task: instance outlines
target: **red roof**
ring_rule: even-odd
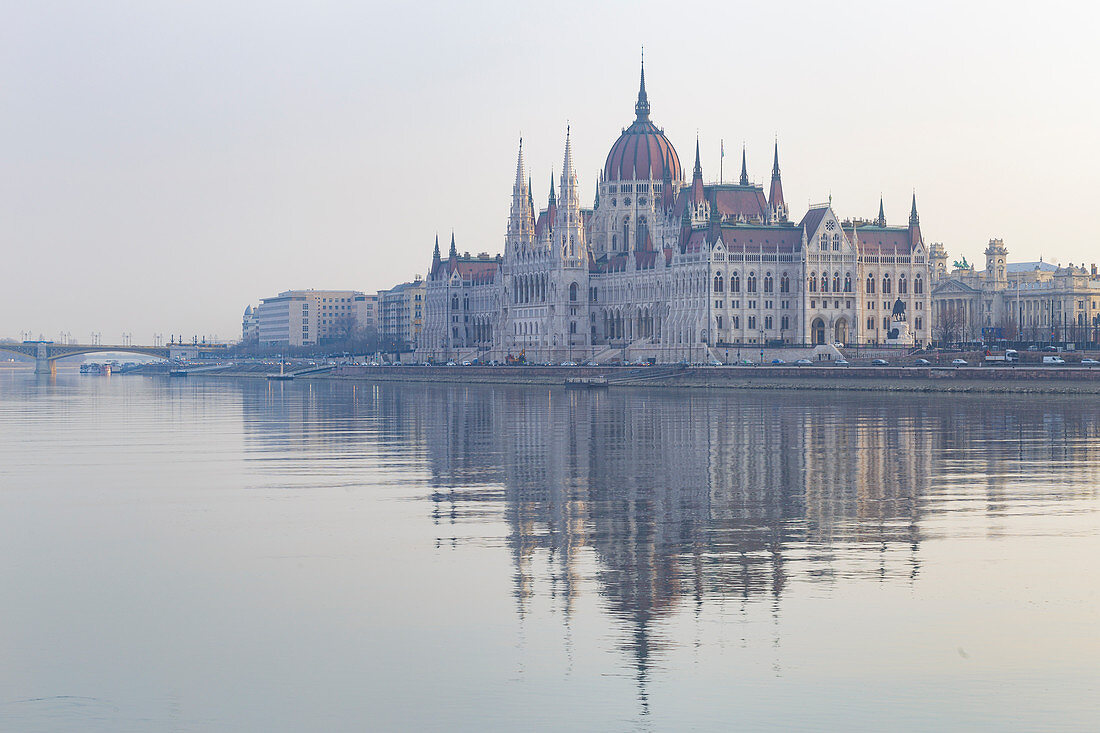
[[[747,219],[757,218],[761,220],[767,220],[769,208],[767,201],[761,188],[753,186],[729,186],[719,185],[712,189],[711,201],[720,216],[737,218],[742,216]]]
[[[853,230],[850,226],[845,228],[846,235],[854,241],[857,236],[860,254],[896,254],[907,255],[911,252],[910,233],[907,228],[889,228],[873,226],[862,226],[858,228],[857,234],[853,235]]]
[[[647,119],[638,119],[624,131],[612,147],[606,160],[604,172],[606,178],[611,181],[626,180],[663,180],[667,177],[671,180],[682,180],[682,175],[680,162],[675,150],[662,131]]]

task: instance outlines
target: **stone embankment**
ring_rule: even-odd
[[[480,384],[564,385],[567,379],[604,377],[609,388],[632,386],[686,388],[789,389],[864,391],[1080,394],[1100,394],[1100,369],[1064,367],[882,367],[791,366],[645,367],[432,366],[339,366],[328,372],[298,378],[334,380],[385,381]]]

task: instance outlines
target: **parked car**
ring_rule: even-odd
[[[784,360],[780,359],[773,359],[771,362],[772,365],[785,365],[786,363]]]
[[[456,363],[453,361],[449,361],[445,364],[448,366],[456,366]]]
[[[969,364],[966,360],[959,358],[952,360],[952,365],[956,367],[966,366]]]
[[[798,360],[794,363],[799,366],[809,366],[814,365],[812,361],[808,359],[803,358]]]
[[[850,365],[849,361],[842,359],[838,359],[833,362],[834,366],[842,366],[846,367]]]
[[[1080,363],[1081,365],[1086,366],[1093,366],[1100,365],[1100,361],[1090,358],[1083,358]]]
[[[560,364],[560,366],[567,367],[573,367],[577,366],[577,363],[570,361],[565,361]]]
[[[598,362],[594,361],[589,361],[584,365],[590,367],[594,367],[599,366]]]
[[[1042,351],[1045,352],[1057,352],[1058,350],[1055,346],[1051,345],[1047,345],[1047,346],[1042,347]]]
[[[870,363],[875,366],[889,366],[889,361],[882,359],[875,359]]]
[[[711,360],[709,363],[710,366],[723,366],[722,362],[718,360]]]
[[[738,365],[745,366],[755,366],[755,363],[750,360],[746,359],[742,359],[737,362]]]
[[[914,361],[914,366],[931,366],[931,362],[928,360],[923,358],[919,358]]]
[[[1032,344],[1034,345],[1029,345],[1026,350],[1030,352],[1035,352],[1039,350],[1039,346]]]
[[[462,366],[471,366],[471,362],[467,360],[461,363]]]

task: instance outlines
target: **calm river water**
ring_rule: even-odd
[[[60,376],[54,384],[10,371],[0,375],[0,723],[1,731],[720,730],[1096,730],[1100,719],[1100,406],[1094,398],[676,391],[567,392],[561,389]]]

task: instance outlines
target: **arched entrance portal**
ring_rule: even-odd
[[[825,345],[825,326],[824,321],[820,318],[816,318],[811,325],[811,333],[813,345]]]
[[[848,341],[848,325],[846,319],[842,317],[836,322],[834,332],[834,342],[839,344],[846,345]]]

